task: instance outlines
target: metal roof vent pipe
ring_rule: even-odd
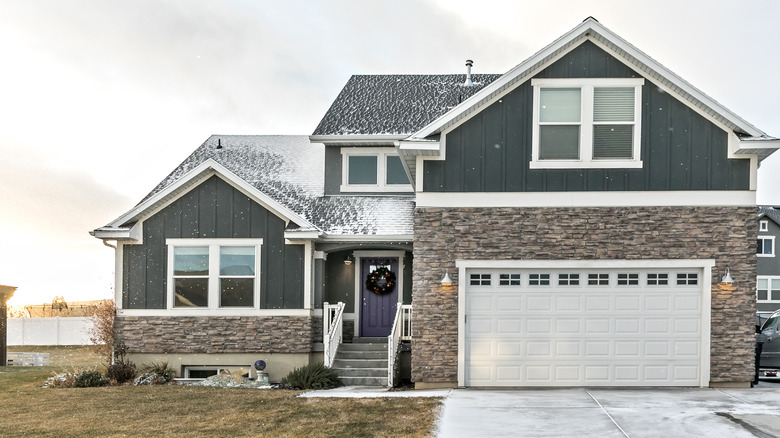
[[[473,86],[473,83],[471,75],[471,69],[473,65],[473,61],[471,60],[467,60],[465,65],[467,66],[467,70],[466,79],[463,85],[464,86]]]

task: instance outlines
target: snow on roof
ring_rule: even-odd
[[[780,210],[778,207],[768,206],[758,206],[758,217],[761,218],[765,216],[769,217],[772,220],[777,224],[780,225]]]
[[[473,86],[464,86],[465,74],[445,74],[443,75],[355,75],[350,78],[313,133],[314,136],[345,135],[409,135],[458,105],[501,76],[497,74],[472,74]]]
[[[414,199],[409,196],[324,196],[324,145],[310,142],[307,136],[212,135],[145,197],[139,205],[153,197],[207,160],[212,159],[258,190],[311,223],[321,231],[331,235],[413,235],[413,221]]]

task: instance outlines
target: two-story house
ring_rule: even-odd
[[[780,210],[772,206],[759,206],[758,213],[758,231],[756,252],[757,260],[757,282],[756,286],[757,310],[759,317],[763,320],[776,310],[780,309],[780,257],[776,257],[776,242],[780,233]]]
[[[264,358],[273,381],[295,366],[319,360],[346,369],[357,354],[348,343],[390,337],[387,358],[372,368],[392,368],[398,339],[411,340],[411,377],[418,388],[464,386],[673,386],[748,385],[753,378],[756,259],[755,194],[757,164],[780,147],[780,142],[748,123],[597,22],[591,17],[504,75],[353,75],[310,137],[212,136],[133,209],[92,234],[116,245],[117,336],[126,343],[135,362],[158,359],[163,355],[189,377],[209,368],[246,365]],[[720,285],[727,271],[736,283]]]

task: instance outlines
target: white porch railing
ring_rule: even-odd
[[[411,326],[412,322],[412,305],[404,305],[397,306],[397,309],[391,333],[388,337],[388,386],[391,387],[394,385],[394,368],[398,346],[401,340],[412,340],[412,334]]]
[[[323,305],[323,335],[324,357],[324,365],[328,367],[332,366],[334,360],[339,346],[342,341],[343,333],[343,315],[345,304],[341,302],[332,305],[326,302]]]

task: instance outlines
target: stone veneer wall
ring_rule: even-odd
[[[446,269],[458,285],[456,259],[489,260],[568,260],[715,259],[712,277],[711,356],[711,382],[748,382],[753,378],[756,262],[756,208],[751,207],[627,207],[623,208],[418,208],[415,212],[415,237],[414,244],[412,381],[432,384],[457,382],[457,308],[458,286],[442,287],[440,281]],[[728,265],[738,288],[733,293],[721,293],[716,286]]]
[[[311,317],[276,316],[214,316],[212,317],[117,317],[115,323],[115,339],[124,341],[130,353],[306,353],[311,352],[314,332]]]

